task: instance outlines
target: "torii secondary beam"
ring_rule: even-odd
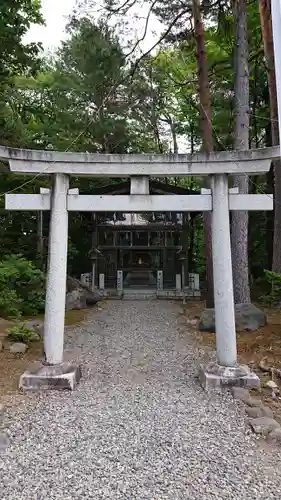
[[[212,194],[190,195],[115,195],[79,195],[67,194],[67,211],[98,212],[127,212],[165,212],[168,206],[171,212],[212,211]],[[8,210],[41,211],[50,210],[51,206],[51,198],[50,194],[5,194],[5,208]],[[229,210],[273,210],[273,196],[265,194],[233,194],[229,192]]]

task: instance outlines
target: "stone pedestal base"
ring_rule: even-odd
[[[82,375],[80,366],[75,366],[68,363],[63,363],[59,365],[47,366],[38,365],[23,373],[20,378],[19,384],[19,388],[23,390],[47,390],[51,389],[62,390],[60,389],[74,390]]]
[[[258,376],[253,372],[245,365],[238,365],[235,367],[224,367],[214,363],[213,363],[205,367],[200,367],[198,376],[201,384],[206,390],[214,389],[218,389],[236,386],[237,387],[241,387],[249,389],[254,388],[260,388],[260,380]]]

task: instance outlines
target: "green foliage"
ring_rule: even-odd
[[[4,258],[0,263],[0,315],[4,317],[24,315],[34,315],[38,314],[44,310],[44,298],[45,294],[44,289],[45,281],[44,274],[29,261],[19,255],[12,255]]]
[[[270,286],[271,287],[270,291],[266,294],[262,296],[262,301],[266,304],[270,306],[275,305],[280,305],[281,297],[281,275],[274,272],[273,271],[265,270],[265,277],[267,282]]]
[[[26,344],[29,344],[34,341],[39,340],[39,336],[38,335],[34,329],[28,328],[24,322],[19,322],[18,324],[13,327],[7,329],[9,339],[14,342],[22,342]]]
[[[23,301],[17,294],[15,290],[12,290],[4,286],[0,286],[0,316],[7,318],[19,318],[20,316]]]
[[[0,124],[1,144],[6,144],[12,146],[24,147],[27,134],[27,130],[23,127],[23,121],[21,117],[20,103],[23,111],[24,106],[23,102],[23,97],[15,83],[16,78],[19,73],[26,75],[33,75],[38,71],[40,64],[39,53],[42,45],[33,43],[28,44],[23,42],[23,38],[27,33],[32,24],[43,24],[43,19],[40,12],[41,5],[39,0],[1,0],[0,5]]]
[[[42,24],[43,20],[40,11],[41,6],[39,0],[1,0],[0,7],[0,83],[6,77],[16,73],[19,70],[25,70],[29,68],[35,69],[34,65],[37,61],[39,46],[35,44],[24,44],[22,40],[29,29],[32,23],[38,24]]]
[[[73,17],[68,25],[67,30],[69,37],[62,45],[53,61],[46,61],[45,67],[35,80],[31,79],[26,84],[26,96],[35,107],[32,119],[27,126],[32,127],[34,133],[55,149],[63,150],[68,149],[72,150],[96,152],[124,152],[128,142],[128,137],[122,88],[117,94],[116,90],[124,78],[123,70],[124,62],[124,55],[118,40],[109,28],[103,24],[96,25],[91,19]]]

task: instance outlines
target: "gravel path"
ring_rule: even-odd
[[[281,453],[277,450],[262,451],[246,427],[241,406],[228,395],[207,395],[199,386],[195,377],[199,353],[193,345],[192,335],[177,326],[179,306],[175,303],[162,301],[114,301],[106,304],[100,312],[92,311],[86,323],[68,333],[66,357],[80,359],[83,364],[83,379],[74,393],[55,392],[38,395],[26,394],[26,404],[4,414],[4,423],[7,429],[10,444],[0,457],[0,500],[106,499],[111,500],[210,500],[214,499],[265,500],[281,498]]]

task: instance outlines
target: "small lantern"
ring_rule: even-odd
[[[100,251],[96,248],[92,248],[89,252],[89,258],[91,259],[92,263],[92,272],[91,287],[94,292],[95,286],[96,268],[96,264],[98,257],[98,255],[102,255]]]
[[[187,258],[186,252],[182,250],[180,250],[179,255],[179,259],[181,263],[181,282],[183,298],[183,302],[185,303],[185,295],[184,291],[185,287],[185,262]]]
[[[92,248],[89,252],[89,258],[94,262],[96,262],[98,258],[98,253],[100,253],[96,248]]]
[[[187,258],[186,253],[185,251],[181,250],[179,254],[179,259],[183,264],[186,259]]]

